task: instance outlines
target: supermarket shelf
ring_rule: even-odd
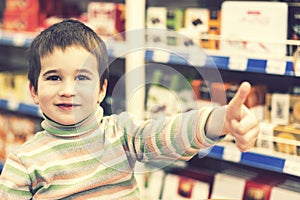
[[[0,30],[0,44],[5,45],[20,47],[29,47],[32,41],[36,35],[36,33],[26,32],[18,32],[6,31]]]
[[[255,72],[260,73],[281,75],[290,76],[295,76],[293,65],[293,59],[288,57],[280,59],[274,58],[251,58],[244,56],[230,56],[218,53],[217,51],[202,50],[201,55],[196,55],[188,52],[194,52],[197,47],[182,47],[180,48],[176,46],[172,47],[168,46],[160,46],[154,47],[154,50],[149,47],[153,47],[151,44],[145,44],[145,60],[152,62],[156,62],[172,64],[178,64],[190,66],[209,67],[216,67],[219,69],[235,70],[249,72]],[[0,30],[0,44],[9,45],[20,47],[29,47],[29,46],[36,34],[37,33],[28,33],[8,32]],[[121,42],[107,41],[108,53],[110,57],[120,58],[124,58],[125,55],[132,50],[125,42]],[[196,51],[198,54],[199,49]],[[164,51],[160,50],[164,49]]]
[[[289,155],[283,155],[278,152],[268,152],[268,150],[255,148],[253,151],[245,152],[240,152],[235,146],[227,145],[222,146],[220,145],[215,145],[210,151],[208,155],[209,157],[225,160],[242,164],[255,167],[264,169],[277,172],[284,173],[300,177],[300,157]]]
[[[23,114],[30,115],[36,117],[42,117],[42,115],[39,108],[35,105],[18,102],[15,102],[4,99],[0,99],[0,109],[9,110],[7,111],[12,111]]]
[[[255,58],[249,58],[241,56],[231,56],[217,55],[208,51],[207,52],[207,57],[202,56],[205,60],[200,63],[194,60],[196,59],[190,56],[192,55],[185,52],[181,53],[165,52],[162,53],[155,50],[147,50],[146,53],[146,60],[152,62],[168,63],[172,64],[189,65],[193,62],[193,66],[198,67],[211,67],[221,69],[242,71],[249,72],[255,72],[260,73],[282,75],[289,76],[293,76],[295,75],[293,67],[293,62],[291,58],[287,58],[283,60],[281,59],[275,59],[269,58],[271,59]]]

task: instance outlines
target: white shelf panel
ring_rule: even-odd
[[[209,153],[208,156],[215,158],[229,161],[246,165],[250,166],[264,169],[277,172],[284,173],[300,177],[300,157],[296,156],[288,155],[277,152],[272,152],[265,149],[260,148],[260,149],[256,148],[252,151],[244,152],[239,152],[237,148],[233,146],[229,145],[230,146],[224,145],[217,145],[213,147]]]
[[[244,58],[232,56],[215,55],[208,52],[208,54],[203,65],[198,67],[211,67],[220,69],[231,70],[236,70],[240,71],[261,73],[270,74],[290,76],[295,76],[293,68],[293,62],[291,59],[281,60],[283,59],[274,60],[276,59],[250,58]],[[164,59],[159,59],[155,50],[147,50],[145,56],[147,61],[154,62],[158,62],[174,64],[187,65],[191,65],[189,61],[191,60],[192,55],[185,52],[181,53],[179,57],[177,53],[172,53],[164,52]]]

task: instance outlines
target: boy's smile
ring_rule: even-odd
[[[61,124],[68,125],[74,124],[80,122],[94,112],[96,108],[103,99],[106,94],[106,80],[101,90],[100,89],[100,79],[97,66],[98,66],[96,58],[90,53],[84,49],[76,46],[72,46],[63,51],[57,48],[51,54],[47,55],[41,59],[41,70],[39,75],[37,92],[35,92],[33,86],[29,86],[35,103],[39,105],[44,114],[51,119]]]

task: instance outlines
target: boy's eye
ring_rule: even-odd
[[[90,80],[90,78],[88,76],[84,75],[77,75],[76,78],[76,80]]]
[[[45,79],[47,80],[54,81],[58,81],[62,79],[60,77],[56,75],[51,75],[53,76],[49,76]]]

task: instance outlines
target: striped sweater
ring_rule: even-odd
[[[212,145],[216,142],[205,137],[204,127],[211,109],[207,108],[158,120],[152,120],[140,121],[133,118],[129,113],[125,112],[119,115],[103,116],[103,109],[99,108],[97,112],[75,126],[64,126],[56,123],[46,118],[42,123],[43,131],[36,133],[34,137],[10,154],[4,166],[0,179],[0,199],[16,200],[29,199],[106,199],[139,199],[139,192],[133,171],[134,166],[136,161],[144,162],[155,159],[189,159],[197,153],[200,148]]]

